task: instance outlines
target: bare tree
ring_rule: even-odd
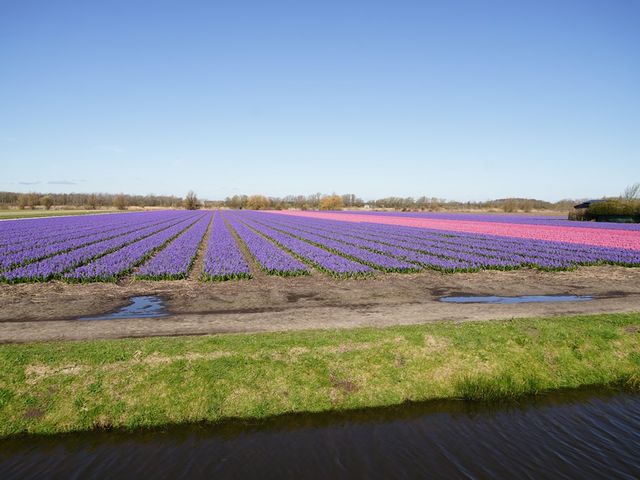
[[[113,203],[115,207],[119,210],[125,210],[127,209],[127,205],[126,198],[124,194],[121,193],[117,195],[116,196]]]
[[[53,204],[53,200],[51,196],[47,195],[41,198],[41,202],[43,206],[44,206],[46,210],[50,210]]]
[[[91,194],[88,199],[88,208],[92,210],[94,210],[97,208],[98,204],[98,199],[96,195],[97,194]]]
[[[640,197],[640,182],[637,182],[637,183],[627,186],[624,191],[622,197],[623,199],[630,200],[639,199]]]
[[[32,211],[37,206],[40,204],[40,196],[35,192],[30,192],[28,195],[28,206]]]
[[[27,207],[29,202],[28,195],[24,194],[20,194],[18,198],[18,205],[21,210],[23,210]]]
[[[248,209],[256,210],[267,209],[270,207],[270,202],[268,198],[262,195],[253,195],[248,197],[247,204]]]
[[[189,191],[185,198],[184,203],[184,207],[188,210],[195,210],[199,208],[200,204],[195,192],[191,191]]]

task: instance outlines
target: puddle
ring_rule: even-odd
[[[130,298],[131,304],[120,309],[112,313],[85,317],[82,317],[78,320],[108,320],[134,318],[146,318],[167,316],[163,300],[158,296],[136,296]]]
[[[567,302],[576,302],[593,300],[593,296],[561,295],[530,295],[528,296],[459,296],[441,297],[438,301],[449,303],[473,303],[496,304],[538,303]]]

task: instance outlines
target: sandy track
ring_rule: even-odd
[[[205,283],[188,280],[171,282],[129,281],[119,284],[102,283],[71,285],[60,282],[42,284],[0,285],[0,343],[64,339],[68,340],[173,335],[208,334],[227,332],[247,332],[408,324],[442,321],[454,322],[584,313],[640,311],[640,269],[604,266],[583,268],[568,272],[544,272],[536,270],[519,270],[510,272],[490,271],[450,274],[428,271],[415,274],[385,274],[373,279],[355,280],[337,280],[317,274],[306,277],[285,278],[265,276],[253,280],[216,283]],[[525,295],[558,294],[593,295],[596,299],[588,302],[508,305],[448,304],[437,301],[440,296],[457,294],[490,295]],[[166,302],[170,315],[162,318],[97,321],[78,321],[77,317],[108,312],[128,304],[130,296],[159,294]]]

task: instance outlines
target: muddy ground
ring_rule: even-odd
[[[192,280],[156,282],[128,280],[120,283],[67,284],[62,282],[39,284],[0,285],[0,343],[65,339],[65,340],[266,331],[408,324],[442,321],[454,322],[585,313],[640,311],[640,269],[604,266],[583,268],[565,272],[544,272],[536,270],[499,271],[447,274],[430,271],[414,274],[389,274],[362,280],[337,280],[317,273],[304,277],[281,278],[262,275],[251,280],[207,283]],[[539,295],[543,294],[593,295],[595,300],[583,302],[501,305],[473,304],[448,304],[437,301],[443,295]],[[139,295],[160,295],[165,301],[170,315],[160,318],[78,321],[79,317],[110,312],[129,304],[129,297]]]

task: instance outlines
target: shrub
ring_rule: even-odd
[[[569,211],[568,216],[568,220],[579,221],[585,221],[587,220],[586,213],[586,209],[581,209],[577,210]]]
[[[587,210],[586,215],[587,219],[600,220],[606,220],[607,218],[622,217],[628,217],[632,218],[636,221],[640,221],[640,200],[613,199],[603,201],[591,204]]]
[[[184,203],[184,207],[188,210],[195,210],[199,208],[200,206],[199,201],[194,191],[189,191],[185,198]]]
[[[341,196],[335,195],[327,196],[321,199],[320,204],[320,210],[335,210],[339,209],[343,207],[343,202]]]

